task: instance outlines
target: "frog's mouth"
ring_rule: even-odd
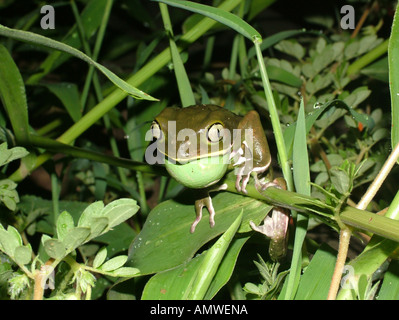
[[[204,145],[202,148],[197,146],[192,147],[190,140],[188,140],[179,143],[176,147],[176,144],[168,147],[163,144],[158,145],[157,148],[169,161],[178,164],[185,164],[197,160],[206,158],[210,158],[214,163],[218,163],[222,160],[219,159],[229,159],[229,157],[223,157],[227,154],[230,153],[231,145],[226,146],[225,148],[221,148],[221,145],[217,144],[211,145]]]

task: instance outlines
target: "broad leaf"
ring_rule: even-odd
[[[129,254],[129,259],[126,265],[138,268],[142,274],[155,273],[175,267],[189,260],[201,246],[227,230],[243,209],[243,221],[238,231],[239,233],[251,231],[249,224],[251,220],[256,224],[260,223],[268,213],[271,207],[263,202],[241,195],[223,192],[211,197],[216,213],[216,225],[211,229],[209,225],[209,216],[206,209],[204,209],[203,218],[192,235],[189,229],[195,218],[194,199],[190,190],[182,194],[178,198],[161,203],[151,211],[141,232],[135,239],[130,247]]]

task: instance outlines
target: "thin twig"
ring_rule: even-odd
[[[369,187],[367,191],[359,202],[357,206],[358,209],[365,210],[367,206],[371,201],[380,188],[382,184],[395,164],[399,157],[399,142],[391,153],[387,160],[372,183]]]
[[[335,267],[328,294],[327,300],[335,300],[336,296],[338,292],[342,274],[344,268],[348,250],[352,231],[348,228],[340,230],[339,248]]]
[[[327,299],[330,300],[335,300],[338,292],[340,281],[341,281],[342,273],[345,263],[350,242],[351,232],[350,228],[343,228],[340,232],[339,248],[335,267]],[[365,210],[379,189],[393,167],[399,157],[399,142],[386,161],[375,179],[361,199],[357,205],[356,208],[361,210]]]

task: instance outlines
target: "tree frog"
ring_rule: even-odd
[[[156,139],[157,149],[165,158],[165,166],[170,175],[180,183],[189,188],[205,190],[204,196],[195,202],[196,218],[189,230],[193,233],[202,216],[202,210],[205,205],[210,213],[209,219],[211,228],[215,225],[215,212],[208,192],[222,189],[211,187],[218,183],[228,170],[235,169],[237,177],[235,186],[237,191],[246,193],[246,187],[252,172],[254,176],[267,170],[271,162],[271,157],[267,141],[260,120],[259,114],[255,110],[250,111],[244,116],[239,116],[217,105],[194,105],[184,108],[172,107],[164,109],[154,120],[151,127],[152,135]]]

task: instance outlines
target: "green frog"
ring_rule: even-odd
[[[216,105],[194,105],[184,108],[172,107],[166,108],[156,117],[151,126],[152,136],[156,139],[157,149],[165,158],[165,166],[169,174],[184,186],[194,189],[200,189],[204,191],[203,197],[195,201],[196,218],[189,230],[193,233],[202,216],[202,210],[204,206],[208,209],[210,216],[209,221],[212,228],[215,224],[215,213],[209,193],[211,191],[223,190],[223,186],[214,187],[223,177],[228,170],[234,169],[237,176],[235,186],[238,192],[247,193],[246,187],[252,173],[257,180],[257,175],[267,170],[271,162],[271,157],[266,137],[260,121],[259,115],[255,110],[250,111],[244,116],[239,116],[228,110]]]

